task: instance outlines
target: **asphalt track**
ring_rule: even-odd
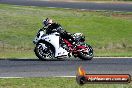
[[[49,77],[58,76],[75,76],[77,71],[78,67],[81,66],[85,69],[88,74],[111,74],[109,73],[116,74],[128,74],[132,75],[132,58],[94,58],[93,60],[89,61],[83,61],[79,59],[73,60],[66,60],[68,59],[61,61],[40,61],[37,59],[0,59],[0,77],[44,77],[51,76]]]
[[[0,3],[13,4],[18,5],[33,6],[38,6],[47,7],[51,7],[66,8],[80,9],[93,10],[103,10],[118,11],[127,11],[132,12],[132,3],[115,3],[117,4],[111,3],[101,3],[85,2],[80,2],[82,3],[76,2],[57,2],[45,1],[41,1],[25,0],[0,0]]]

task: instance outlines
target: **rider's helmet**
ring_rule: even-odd
[[[43,20],[43,24],[44,26],[48,26],[52,24],[53,22],[53,20],[49,18],[45,18],[47,19]]]

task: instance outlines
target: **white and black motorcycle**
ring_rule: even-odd
[[[84,42],[85,41],[85,37],[81,34],[83,33],[74,33],[73,35],[73,39],[74,37],[76,41],[77,40],[76,48],[72,43],[71,44],[68,40],[64,39],[61,38],[59,33],[55,32],[51,34],[46,34],[45,30],[41,29],[40,29],[37,34],[34,40],[33,41],[34,44],[36,45],[34,51],[37,57],[41,60],[49,60],[58,59],[66,57],[72,57],[70,56],[78,57],[83,60],[91,60],[93,57],[93,51],[92,47]]]

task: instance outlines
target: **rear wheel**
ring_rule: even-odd
[[[48,60],[54,59],[54,51],[52,47],[46,44],[40,43],[38,44],[37,44],[34,50],[35,53],[38,58],[43,61]]]
[[[87,52],[83,52],[83,51],[78,53],[78,57],[83,60],[91,60],[93,57],[93,50],[91,46],[89,45],[87,45],[88,49]]]

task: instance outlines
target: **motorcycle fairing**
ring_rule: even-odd
[[[69,52],[68,52],[60,46],[59,42],[60,40],[59,41],[60,37],[59,39],[60,35],[59,37],[58,33],[52,33],[52,34],[42,37],[41,39],[47,42],[48,42],[54,46],[55,50],[55,57],[65,56],[69,56],[68,55]]]

